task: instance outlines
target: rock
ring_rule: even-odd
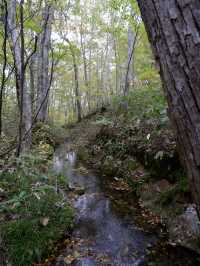
[[[169,230],[169,235],[171,242],[185,247],[196,251],[200,254],[200,250],[195,243],[200,234],[200,222],[195,206],[195,205],[190,204],[192,205],[189,205],[184,213],[178,216],[173,220],[168,222]]]
[[[92,259],[90,258],[83,258],[79,260],[75,260],[72,265],[73,266],[95,266],[96,265]]]
[[[56,261],[56,266],[65,266],[65,263],[64,258],[65,260],[64,256],[60,255]]]
[[[169,182],[165,179],[161,179],[163,180],[160,180],[154,184],[154,188],[155,192],[158,192],[159,193],[167,191],[171,186]]]
[[[74,192],[80,196],[85,194],[85,188],[83,187],[76,187],[74,191]]]

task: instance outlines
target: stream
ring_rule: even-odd
[[[112,207],[112,203],[108,196],[106,196],[100,183],[100,179],[93,175],[89,174],[80,175],[80,174],[76,172],[76,155],[73,151],[67,152],[68,147],[62,147],[57,150],[54,156],[54,170],[58,173],[64,174],[68,180],[70,190],[79,191],[79,195],[72,200],[72,203],[76,210],[76,217],[75,228],[72,235],[72,242],[75,243],[71,249],[72,250],[66,250],[66,255],[69,261],[69,265],[74,265],[91,266],[98,265],[133,266],[141,266],[146,265],[146,259],[147,249],[153,245],[156,240],[156,236],[138,229],[134,222],[132,217],[123,217]],[[70,263],[70,256],[77,257],[77,259]],[[59,262],[58,262],[57,265],[66,265]]]
[[[175,247],[170,245],[166,246],[164,241],[160,239],[158,232],[151,233],[137,226],[137,218],[141,219],[141,214],[138,207],[138,203],[133,194],[125,193],[121,193],[117,190],[108,190],[111,181],[101,182],[107,178],[98,177],[90,173],[83,167],[84,171],[80,171],[80,166],[76,156],[75,152],[71,151],[69,144],[65,144],[56,150],[53,161],[54,170],[57,174],[61,174],[65,177],[69,187],[70,192],[66,194],[67,199],[76,210],[75,227],[72,233],[62,249],[59,256],[53,264],[47,264],[51,266],[64,266],[68,265],[75,266],[145,266],[149,265],[164,266],[200,266],[200,256],[194,252],[179,246]],[[152,258],[150,254],[155,248],[158,245],[158,250]],[[164,243],[164,249],[161,248]]]

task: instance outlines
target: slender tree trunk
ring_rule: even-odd
[[[118,95],[118,91],[119,79],[118,59],[118,55],[117,44],[117,40],[114,38],[113,42],[114,46],[115,62],[115,94]]]
[[[8,10],[8,18],[9,32],[9,36],[11,39],[12,44],[11,42],[12,47],[11,47],[13,55],[15,68],[16,83],[17,97],[19,107],[19,109],[21,104],[20,101],[20,86],[21,68],[21,53],[19,39],[19,31],[16,25],[16,7],[17,3],[16,0],[10,0],[10,4]]]
[[[79,88],[79,82],[78,71],[78,67],[76,62],[76,58],[73,52],[72,54],[73,60],[74,74],[75,90],[76,101],[77,113],[77,117],[79,122],[81,121],[82,117],[81,103],[80,99]]]
[[[13,55],[14,60],[16,81],[17,96],[20,115],[19,128],[19,140],[18,144],[17,155],[21,154],[21,151],[29,149],[31,144],[31,133],[32,117],[31,104],[30,93],[27,85],[25,71],[25,58],[24,35],[24,1],[22,0],[19,5],[20,21],[19,31],[16,22],[16,16],[17,0],[10,0],[10,4],[8,10],[8,21],[9,35],[12,41],[12,47],[11,47]]]
[[[160,0],[138,0],[138,2],[147,31],[156,59],[160,64],[160,71],[164,86],[165,92],[167,97],[169,109],[169,115],[176,131],[177,138],[180,155],[187,171],[192,191],[200,212],[200,92],[199,88],[200,80],[200,21],[199,17],[200,11],[200,4],[199,0],[189,0],[185,1],[177,0],[170,0],[166,1]]]
[[[2,48],[3,54],[3,62],[2,77],[0,91],[0,137],[2,134],[2,120],[3,102],[3,98],[5,87],[6,80],[6,76],[7,58],[7,43],[8,25],[8,16],[7,1],[5,0],[3,0],[4,19],[4,32]]]
[[[88,100],[87,98],[88,106],[88,110],[90,114],[92,108],[91,107],[91,91],[92,81],[91,83],[92,77],[92,51],[90,47],[89,54],[89,60],[88,75],[88,84],[89,82],[88,86],[89,84],[88,89],[88,95],[87,93]]]
[[[43,15],[42,32],[39,39],[38,65],[38,73],[37,94],[37,105],[36,110],[40,110],[37,117],[37,121],[41,121],[44,122],[47,118],[48,96],[47,92],[49,88],[50,79],[49,74],[49,56],[51,44],[51,35],[53,16],[53,6],[49,3],[46,0],[45,6],[43,11]]]
[[[34,57],[30,59],[29,69],[30,75],[30,94],[32,106],[32,110],[34,114],[36,108],[35,107],[36,90],[35,85],[35,71],[36,73],[35,64],[35,59]]]
[[[137,39],[138,29],[137,30],[135,34],[129,24],[128,33],[128,52],[127,63],[127,67],[125,79],[124,92],[124,96],[127,96],[129,93],[130,85],[131,87],[134,83],[134,53]]]
[[[89,111],[90,111],[89,94],[89,88],[88,73],[87,64],[86,51],[85,46],[83,40],[83,28],[81,23],[80,38],[81,48],[83,60],[84,74],[84,80],[86,91],[86,95],[88,107]]]
[[[76,102],[77,116],[79,123],[82,119],[82,112],[80,96],[79,89],[79,81],[78,68],[76,60],[76,55],[74,51],[74,49],[72,45],[72,44],[68,38],[65,38],[65,39],[69,45],[70,50],[71,52],[73,63],[74,75],[75,91]]]

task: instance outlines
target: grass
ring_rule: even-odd
[[[42,172],[40,168],[47,164],[45,156],[30,154],[22,157],[18,160],[16,170],[12,171],[8,171],[0,174],[0,187],[4,197],[3,201],[0,202],[0,217],[3,217],[3,222],[0,223],[0,227],[1,237],[6,250],[8,259],[13,266],[29,266],[41,261],[41,259],[49,254],[52,250],[55,242],[61,238],[66,230],[70,230],[73,225],[73,209],[66,203],[66,199],[61,194],[57,193],[56,187],[57,185],[67,190],[67,184],[63,176],[55,176],[54,173],[48,172]]]

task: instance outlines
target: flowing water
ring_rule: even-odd
[[[75,265],[90,266],[98,265],[133,266],[146,265],[146,254],[149,247],[153,245],[156,241],[155,235],[150,234],[138,229],[135,224],[132,217],[123,217],[118,213],[116,209],[112,208],[112,202],[106,195],[100,183],[100,179],[93,175],[89,174],[82,175],[77,173],[76,168],[76,155],[73,151],[68,152],[69,148],[67,145],[56,151],[54,158],[54,170],[58,173],[64,174],[68,179],[70,190],[79,191],[78,195],[71,201],[76,210],[76,225],[72,237],[73,245],[67,249],[65,255],[69,260],[69,265]],[[78,259],[72,261],[70,264],[70,256],[74,256]],[[56,265],[65,265],[64,263]]]

